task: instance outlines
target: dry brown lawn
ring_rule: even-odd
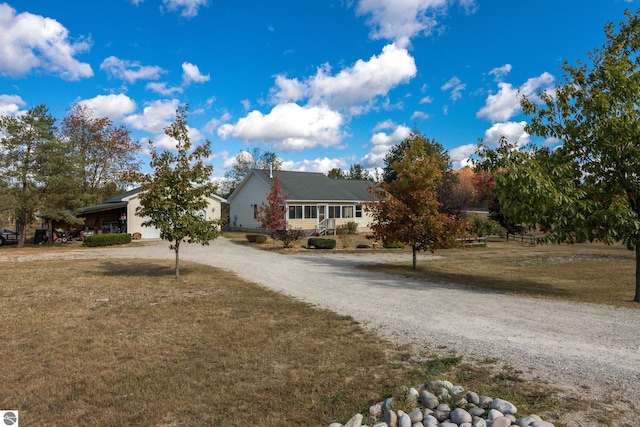
[[[0,379],[3,385],[0,408],[19,410],[23,425],[178,426],[225,426],[248,425],[273,426],[323,426],[335,421],[344,422],[357,412],[366,413],[369,406],[407,387],[435,379],[447,379],[481,393],[511,399],[525,413],[538,413],[552,422],[563,411],[592,409],[592,403],[562,398],[562,393],[552,385],[527,387],[516,368],[501,365],[497,360],[474,361],[461,359],[444,348],[437,354],[416,354],[411,348],[398,348],[365,330],[352,320],[291,299],[211,267],[184,263],[179,282],[173,276],[172,265],[158,261],[92,260],[75,261],[0,262],[2,277],[0,287]],[[433,266],[422,261],[419,273],[464,283],[466,264],[490,260],[503,266],[501,271],[489,266],[484,271],[474,270],[474,278],[500,272],[500,291],[524,292],[523,288],[566,298],[568,284],[550,292],[547,285],[536,284],[538,266],[543,265],[550,275],[571,276],[594,264],[593,274],[611,275],[615,269],[626,281],[630,253],[601,247],[579,252],[583,256],[611,258],[586,261],[567,274],[567,263],[552,260],[539,248],[515,248],[498,261],[500,248],[492,244],[487,248],[437,253],[445,258]],[[64,250],[68,247],[23,249],[30,254]],[[600,288],[602,302],[627,298],[604,295],[616,289]],[[404,265],[385,267],[407,275]],[[523,271],[536,277],[523,280]],[[0,251],[15,251],[11,246]]]

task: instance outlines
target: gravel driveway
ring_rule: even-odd
[[[594,399],[608,400],[619,393],[611,410],[631,408],[640,395],[640,311],[614,307],[554,301],[465,289],[394,276],[376,274],[354,268],[358,265],[391,261],[400,254],[380,251],[375,253],[342,254],[335,252],[289,254],[284,255],[237,245],[224,238],[218,238],[209,246],[183,245],[179,258],[233,271],[241,277],[320,307],[351,317],[395,342],[415,344],[419,349],[452,351],[480,359],[497,358],[523,371],[528,378],[545,380]],[[166,241],[133,246],[66,253],[66,257],[84,258],[91,253],[112,257],[159,258],[173,262],[174,252],[167,249]],[[408,260],[406,253],[401,259]]]

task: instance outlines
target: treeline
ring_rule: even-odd
[[[33,222],[37,213],[46,213],[49,218],[71,223],[79,222],[75,215],[78,209],[84,206],[97,204],[122,191],[138,172],[140,167],[137,156],[141,148],[140,142],[132,140],[130,132],[126,127],[115,125],[109,118],[96,116],[91,108],[77,103],[69,109],[65,117],[60,121],[53,117],[45,105],[37,105],[21,115],[0,117],[0,219],[15,221],[16,227],[21,236],[20,247],[25,243],[27,226]]]

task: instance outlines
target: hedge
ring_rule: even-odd
[[[262,234],[246,234],[246,236],[247,240],[251,243],[266,243],[267,239],[267,236]]]
[[[131,234],[127,234],[123,233],[121,234],[110,233],[106,234],[98,234],[90,236],[86,236],[83,240],[83,246],[88,247],[97,247],[106,246],[127,244],[131,242],[132,238]]]
[[[403,249],[405,248],[405,244],[401,242],[390,242],[384,241],[383,243],[383,247],[386,248],[391,249],[395,249],[400,248],[398,249]]]
[[[314,238],[309,238],[307,244],[308,247],[314,247],[317,249],[334,249],[336,246],[336,241],[332,239],[313,237]]]
[[[351,221],[344,224],[338,225],[337,228],[337,233],[340,234],[357,234],[358,224],[355,222]]]

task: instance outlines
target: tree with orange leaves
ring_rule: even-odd
[[[444,160],[436,153],[427,153],[422,143],[410,142],[403,152],[401,158],[390,165],[396,178],[389,182],[381,181],[369,190],[377,197],[379,201],[366,203],[366,208],[375,220],[370,226],[376,239],[388,242],[401,242],[412,247],[412,268],[416,269],[418,251],[433,251],[437,249],[456,246],[458,238],[464,236],[467,221],[459,220],[455,216],[442,213],[439,210],[441,204],[437,199],[437,191],[440,185],[443,173],[440,166]]]

